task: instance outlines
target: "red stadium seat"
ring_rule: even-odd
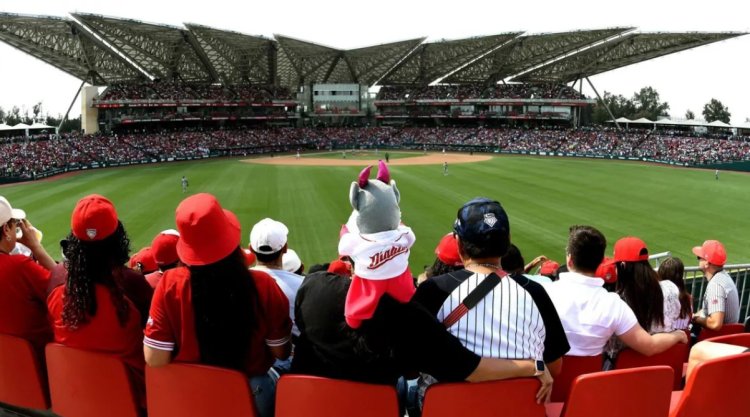
[[[744,325],[739,323],[732,323],[730,324],[725,324],[718,330],[712,330],[707,328],[703,328],[698,336],[697,340],[698,342],[714,337],[744,332]]]
[[[673,391],[669,417],[703,417],[710,416],[733,417],[748,417],[750,408],[746,395],[750,390],[750,354],[745,353],[711,360],[698,364],[687,380],[684,391]]]
[[[731,344],[745,347],[750,348],[750,333],[737,333],[715,337],[705,340],[710,342]]]
[[[397,394],[394,387],[309,376],[297,375],[283,375],[277,384],[276,407],[275,417],[346,417],[350,416],[365,417],[399,417],[399,408]]]
[[[667,366],[651,366],[647,367],[600,372],[582,375],[576,378],[564,405],[559,403],[551,403],[546,406],[548,417],[585,417],[596,416],[619,417],[665,417],[669,411],[673,373],[671,368]]]
[[[590,373],[602,371],[603,356],[601,354],[596,356],[573,356],[565,355],[563,358],[561,373],[554,380],[553,388],[551,398],[551,402],[564,402],[568,394],[574,379],[580,375]]]
[[[13,406],[34,409],[49,409],[49,404],[46,379],[44,376],[43,367],[31,343],[24,339],[7,335],[0,335],[0,402]]]
[[[147,408],[149,417],[175,417],[236,416],[253,417],[257,415],[247,376],[240,372],[234,370],[195,364],[175,363],[156,368],[146,367]]]
[[[678,343],[669,349],[661,353],[650,356],[645,356],[631,349],[625,349],[618,354],[615,367],[617,369],[625,369],[648,366],[666,365],[673,369],[673,389],[678,390],[682,388],[682,378],[683,364],[688,360],[689,348],[688,344]]]
[[[438,383],[429,387],[424,400],[423,417],[456,417],[461,416],[484,417],[503,415],[517,417],[545,417],[545,408],[543,404],[537,404],[535,397],[541,383],[535,378],[521,378],[517,379],[476,383],[461,382],[457,383]]]
[[[56,414],[66,417],[139,417],[139,409],[126,365],[116,356],[72,348],[57,344],[47,344],[46,352],[52,409]]]

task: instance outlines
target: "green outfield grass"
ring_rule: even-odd
[[[591,224],[602,230],[608,239],[610,253],[614,240],[628,234],[644,238],[652,252],[671,251],[690,265],[696,264],[689,248],[709,238],[723,240],[728,250],[729,263],[750,262],[750,175],[722,171],[720,182],[715,180],[713,172],[615,161],[514,156],[496,157],[489,161],[470,164],[451,164],[449,176],[443,176],[441,165],[419,166],[395,166],[390,169],[400,189],[403,221],[414,229],[417,239],[411,254],[412,272],[417,273],[434,259],[433,249],[443,234],[449,232],[457,209],[474,196],[486,196],[500,200],[509,214],[513,240],[520,248],[528,261],[540,253],[563,262],[568,227],[573,224]],[[74,176],[0,188],[0,195],[6,196],[13,205],[26,210],[31,221],[45,233],[44,244],[53,257],[60,258],[58,242],[69,230],[70,214],[77,200],[88,193],[102,193],[114,202],[132,240],[132,251],[149,244],[153,236],[161,230],[174,227],[174,209],[185,196],[181,191],[180,178],[185,174],[190,182],[189,193],[208,192],[216,195],[224,207],[235,211],[242,224],[243,244],[247,244],[249,232],[253,224],[264,217],[271,217],[286,223],[290,230],[290,247],[298,251],[307,266],[336,258],[339,227],[349,216],[348,189],[362,167],[301,167],[246,164],[234,159],[223,159],[89,171]]]

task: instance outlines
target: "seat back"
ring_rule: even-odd
[[[651,366],[637,368],[616,370],[583,375],[576,377],[562,412],[562,417],[581,417],[596,416],[619,417],[666,417],[669,411],[673,380],[673,370],[667,366]]]
[[[535,396],[540,386],[540,382],[535,378],[520,378],[516,379],[475,383],[440,383],[430,386],[426,393],[423,410],[423,417],[450,417],[463,416],[482,417],[502,415],[518,417],[545,417],[545,406],[536,403]]]
[[[563,356],[562,369],[561,373],[554,380],[551,398],[551,402],[564,402],[568,395],[571,385],[577,376],[589,373],[600,372],[602,369],[603,356],[601,354],[596,356],[573,356],[567,355]]]
[[[673,406],[669,417],[701,417],[710,416],[733,417],[746,417],[748,413],[748,400],[744,395],[750,391],[750,362],[750,353],[744,353],[711,360],[698,364],[688,378],[684,390]]]
[[[682,388],[682,374],[683,364],[688,360],[689,348],[688,344],[678,343],[662,353],[649,356],[645,356],[631,349],[625,349],[618,354],[615,369],[625,369],[648,366],[666,365],[672,368],[673,372],[673,390],[678,390]]]
[[[247,376],[239,371],[210,366],[194,364],[174,363],[156,368],[146,367],[147,408],[149,417],[167,417],[238,416],[255,417],[256,412]]]
[[[732,334],[714,337],[706,340],[711,342],[731,344],[745,347],[750,348],[750,333],[736,333]]]
[[[724,324],[719,330],[713,330],[706,328],[701,329],[700,333],[698,336],[697,341],[702,341],[707,339],[730,334],[740,333],[744,332],[744,324],[736,323],[732,323],[728,324]]]
[[[99,416],[116,417],[139,417],[138,408],[127,368],[120,358],[112,355],[72,348],[57,344],[47,344],[46,353],[52,410],[59,415],[67,417],[95,417]]]
[[[368,417],[399,417],[398,397],[394,387],[310,376],[288,374],[281,377],[277,386],[276,405],[276,417],[345,417],[349,416]]]
[[[43,371],[43,367],[31,343],[24,339],[8,335],[0,335],[0,402],[17,407],[36,409],[49,409],[49,403],[46,380]]]

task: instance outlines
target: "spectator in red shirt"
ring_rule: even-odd
[[[56,287],[49,295],[47,303],[54,333],[54,341],[69,347],[97,351],[118,356],[129,368],[134,386],[142,401],[145,390],[143,375],[145,363],[140,347],[142,338],[141,317],[134,303],[126,296],[113,275],[113,270],[128,259],[129,240],[112,203],[105,197],[93,194],[79,200],[72,214],[71,231],[67,238],[68,243],[66,249],[67,280],[64,285]]]
[[[178,267],[165,272],[155,292],[145,332],[144,351],[147,364],[154,367],[166,365],[172,361],[198,363],[238,370],[245,373],[250,380],[256,408],[261,417],[273,417],[276,376],[271,367],[275,359],[287,359],[291,348],[291,323],[287,298],[271,277],[261,271],[248,271],[240,244],[240,228],[238,223],[233,221],[212,195],[203,193],[186,198],[176,209],[176,222],[180,237],[177,243],[177,254],[186,267]]]
[[[181,264],[176,250],[176,246],[179,239],[179,233],[175,230],[169,229],[161,232],[153,239],[151,248],[153,256],[158,268],[156,271],[149,274],[145,277],[147,281],[152,288],[156,288],[163,275],[167,270],[175,268]]]
[[[45,346],[51,339],[52,333],[47,318],[46,293],[50,272],[55,263],[41,245],[30,225],[23,210],[14,209],[4,197],[0,196],[0,224],[2,228],[0,238],[0,333],[20,337],[30,341],[40,354]],[[26,256],[19,254],[10,255],[18,241],[30,249],[37,262]],[[17,229],[21,230],[22,236],[17,238]]]

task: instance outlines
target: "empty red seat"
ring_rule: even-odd
[[[577,377],[573,383],[569,394],[564,404],[558,403],[551,403],[546,406],[548,417],[591,417],[596,416],[619,417],[665,417],[669,411],[673,373],[671,368],[667,366],[651,366],[585,374]]]
[[[714,337],[706,340],[711,342],[731,344],[745,347],[750,348],[750,333],[736,333],[732,334]]]
[[[301,375],[283,375],[277,384],[276,407],[275,417],[346,417],[350,416],[365,417],[399,417],[399,408],[397,394],[393,386],[370,384],[341,380]]]
[[[683,364],[687,361],[689,352],[689,345],[682,343],[678,343],[669,349],[661,353],[650,356],[643,355],[631,349],[625,349],[618,354],[616,362],[616,369],[625,369],[648,366],[666,365],[672,368],[673,372],[673,390],[679,390],[682,386],[682,378]]]
[[[731,323],[729,324],[725,324],[718,330],[713,330],[706,328],[701,329],[701,331],[696,341],[701,341],[719,336],[745,332],[744,331],[744,325],[739,323]]]
[[[52,409],[56,414],[66,417],[139,417],[139,410],[127,367],[118,356],[72,348],[57,344],[48,344],[46,348],[47,365]]]
[[[733,417],[747,417],[750,413],[750,403],[745,395],[750,391],[750,352],[711,360],[698,364],[687,380],[684,391],[673,391],[669,417],[703,417],[710,416]]]
[[[564,402],[567,397],[571,386],[577,376],[589,373],[598,372],[602,370],[603,357],[601,354],[594,356],[573,356],[567,355],[563,356],[562,369],[561,374],[554,378],[553,388],[551,398],[551,402]]]
[[[31,343],[24,339],[7,335],[0,335],[0,402],[17,407],[36,409],[49,409],[49,404],[46,379],[44,376],[43,367]]]
[[[484,417],[503,415],[517,417],[545,417],[545,408],[543,404],[537,404],[535,397],[540,385],[539,379],[533,378],[520,378],[507,380],[476,383],[461,382],[457,383],[438,383],[428,388],[424,399],[423,417],[456,417],[461,416]]]
[[[174,363],[156,368],[146,367],[147,408],[149,417],[176,417],[235,416],[253,417],[257,415],[247,376],[239,371],[197,364]]]

